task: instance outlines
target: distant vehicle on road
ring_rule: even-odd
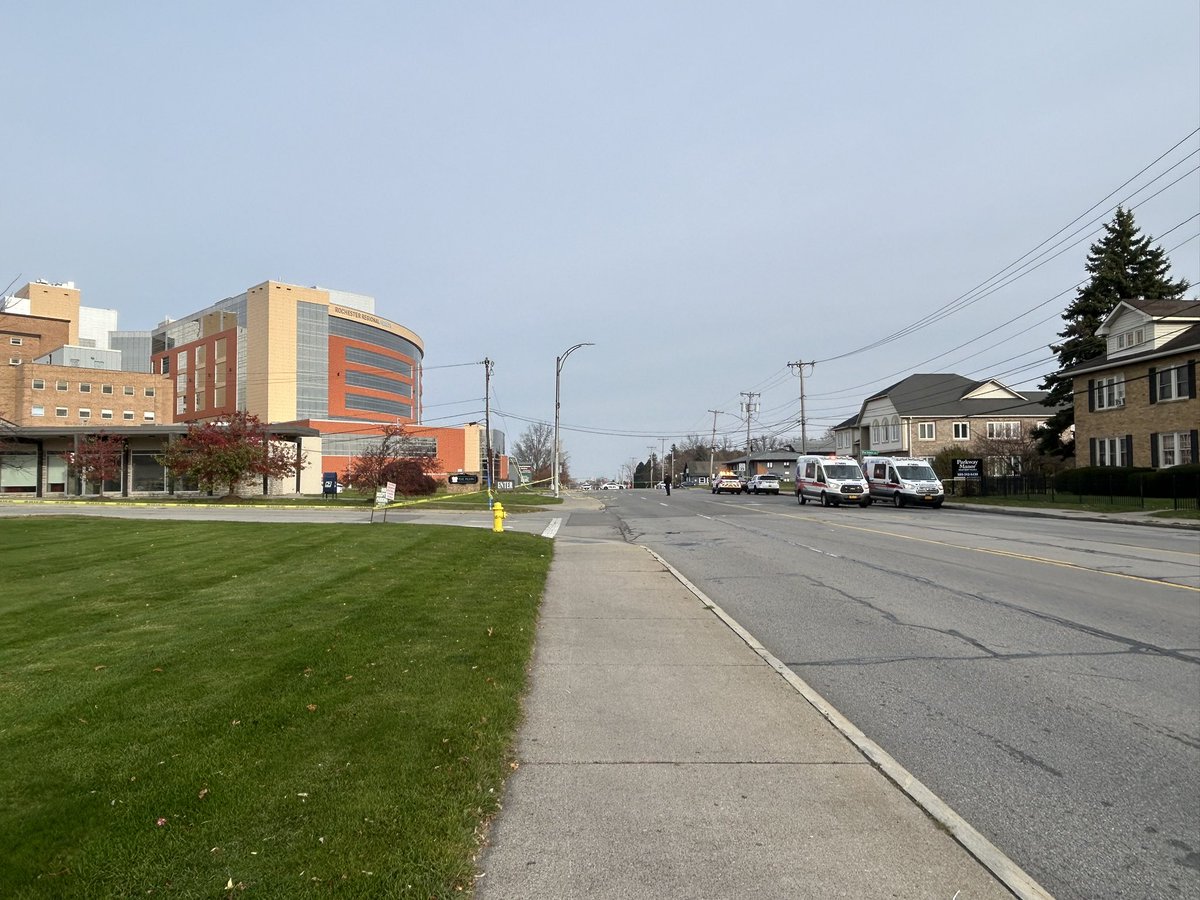
[[[778,495],[780,492],[780,481],[777,475],[769,474],[760,474],[751,477],[747,483],[746,488],[747,492],[755,494],[764,493]]]
[[[721,472],[714,480],[711,490],[712,494],[727,493],[733,493],[737,494],[746,492],[746,485],[739,477],[732,472]]]
[[[871,496],[882,501],[890,500],[897,508],[909,504],[940,508],[946,496],[941,481],[928,463],[924,459],[893,457],[870,457],[864,461],[864,469],[868,477]]]
[[[621,485],[617,483],[613,482],[608,482],[601,485],[601,490],[621,490]]]

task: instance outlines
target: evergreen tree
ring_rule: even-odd
[[[1078,290],[1076,297],[1063,313],[1065,328],[1058,334],[1063,341],[1050,347],[1058,356],[1060,370],[1046,376],[1040,388],[1049,392],[1043,403],[1052,407],[1067,404],[1047,420],[1045,427],[1037,432],[1041,452],[1067,456],[1074,455],[1074,441],[1063,443],[1062,436],[1074,423],[1073,380],[1060,372],[1106,352],[1105,339],[1096,336],[1096,331],[1120,301],[1141,297],[1158,300],[1180,299],[1190,285],[1183,279],[1175,281],[1170,278],[1170,263],[1161,247],[1151,246],[1152,238],[1141,235],[1131,211],[1118,207],[1102,238],[1091,246],[1085,267],[1092,278]]]

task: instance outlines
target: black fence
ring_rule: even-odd
[[[1007,498],[1049,501],[1065,505],[1072,504],[1108,505],[1149,509],[1200,510],[1200,491],[1194,477],[1182,473],[1158,472],[1151,486],[1144,478],[1131,477],[1120,469],[1114,469],[1111,475],[1090,478],[1084,492],[1056,488],[1054,476],[1040,475],[987,476],[976,479],[948,479],[943,482],[948,496]]]

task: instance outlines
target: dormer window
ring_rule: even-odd
[[[1137,346],[1145,342],[1145,329],[1141,327],[1120,333],[1115,336],[1115,349],[1118,351],[1127,350]]]

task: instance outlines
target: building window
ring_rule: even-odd
[[[101,419],[110,420],[114,418],[112,409],[102,409],[100,415]]]
[[[68,382],[64,380],[57,380],[56,383],[56,391],[64,392],[68,390]]]
[[[203,392],[196,392],[193,397],[194,409],[197,413],[205,410],[205,398]]]
[[[187,412],[187,400],[186,395],[181,394],[176,396],[176,413],[178,416]]]
[[[1125,448],[1125,442],[1123,438],[1098,438],[1096,442],[1096,465],[1118,467],[1126,465]]]
[[[36,378],[32,379],[31,386],[33,390],[44,390],[45,386],[45,382],[44,379]]]
[[[144,421],[149,421],[151,422],[155,420],[155,413],[152,411],[147,411],[143,413],[143,417]]]
[[[130,421],[134,420],[134,412],[131,410],[124,410],[123,413],[123,420]]]
[[[1144,330],[1142,327],[1121,333],[1116,336],[1116,342],[1118,350],[1128,349],[1141,344],[1145,342]]]
[[[80,408],[78,411],[78,417],[82,420],[91,419],[91,410],[87,408]]]
[[[1125,405],[1125,387],[1123,374],[1102,379],[1097,379],[1094,384],[1093,397],[1093,409],[1100,410],[1121,407]]]
[[[89,383],[79,383],[79,393],[91,393],[92,389],[92,385]]]
[[[1187,398],[1189,393],[1188,384],[1188,373],[1186,365],[1159,370],[1156,374],[1157,388],[1157,401],[1165,401]]]
[[[31,407],[31,416],[36,417],[44,417],[45,413],[44,411],[45,407],[39,405]]]
[[[203,368],[206,364],[206,345],[197,345],[194,350],[196,368]]]
[[[104,384],[101,388],[101,393],[107,395],[113,395],[114,391],[113,385],[109,384]]]
[[[953,438],[956,440],[970,440],[970,431],[969,422],[955,422],[953,425]]]
[[[176,373],[186,373],[188,370],[188,356],[186,352],[180,352],[176,358]]]
[[[1021,433],[1021,424],[1017,421],[1002,421],[998,422],[988,422],[986,426],[987,439],[1011,439],[1020,437]]]
[[[936,439],[936,422],[922,422],[918,424],[918,440],[924,440],[931,441]]]
[[[148,398],[155,397],[155,392],[157,390],[153,387],[146,387],[144,390],[144,396]]]
[[[23,339],[19,337],[10,337],[10,344],[14,346],[21,346],[23,343]]]
[[[55,416],[59,418],[66,418],[68,414],[67,408],[63,407],[56,407],[55,412]]]
[[[170,374],[170,356],[163,356],[160,361],[160,374]]]
[[[9,364],[14,366],[18,366],[22,364],[22,359],[19,357],[9,357]]]
[[[128,385],[123,387],[123,396],[135,396],[135,388]]]
[[[1159,447],[1159,461],[1160,467],[1168,467],[1178,465],[1189,465],[1193,460],[1193,449],[1191,445],[1191,436],[1189,432],[1180,432],[1176,433],[1163,433],[1158,435]]]

